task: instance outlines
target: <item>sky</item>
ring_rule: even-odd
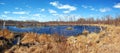
[[[74,18],[74,20],[76,20],[80,18],[85,18],[94,17],[95,19],[100,18],[103,16],[108,15],[110,15],[114,17],[114,16],[119,15],[120,15],[120,0],[0,0],[0,19],[5,20],[13,20],[24,21],[28,20],[33,21],[38,21],[42,22],[51,21],[60,21],[58,20],[68,21],[72,18]]]

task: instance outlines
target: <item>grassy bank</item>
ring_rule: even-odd
[[[28,33],[24,33],[16,35],[14,33],[7,30],[1,30],[0,33],[1,36],[0,37],[2,37],[4,38],[0,40],[0,45],[1,49],[0,50],[4,53],[120,53],[120,35],[119,37],[120,33],[120,28],[119,26],[105,25],[101,25],[93,24],[90,26],[99,26],[104,28],[104,30],[102,30],[98,33],[88,33],[84,34],[84,33],[77,36],[63,37],[65,36],[59,36],[56,34],[51,35],[49,34],[44,34]],[[15,45],[14,46],[11,42],[12,40],[16,40],[14,39],[20,37],[22,38],[18,39],[21,41],[19,42]],[[7,45],[10,44],[12,45]]]

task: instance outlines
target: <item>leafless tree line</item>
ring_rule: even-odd
[[[116,25],[116,26],[120,25],[120,15],[119,15],[115,17],[113,17],[109,15],[105,16],[101,18],[94,19],[93,17],[87,19],[83,18],[78,19],[77,22],[80,22],[82,24],[103,24]]]
[[[44,22],[32,21],[16,21],[14,20],[15,21],[11,20],[5,20],[6,24],[7,25],[11,24],[12,25],[33,25],[31,26],[36,25],[34,26],[41,25],[73,25],[77,24],[75,25],[84,24],[106,24],[113,25],[120,26],[120,15],[118,15],[114,17],[113,17],[109,15],[99,18],[97,18],[95,19],[94,17],[86,18],[82,18],[76,19],[75,16],[69,17],[67,17],[68,18],[70,18],[69,21],[66,21],[62,19],[55,21]],[[2,20],[0,20],[0,25],[2,25],[4,21]],[[65,19],[66,17],[64,17]]]

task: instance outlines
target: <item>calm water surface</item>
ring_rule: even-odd
[[[81,34],[85,28],[87,30],[91,33],[92,32],[99,32],[100,30],[100,28],[95,26],[51,26],[37,27],[33,27],[23,28],[19,28],[15,26],[6,26],[6,30],[7,29],[14,32],[22,32],[20,33],[25,32],[32,32],[41,34],[45,33],[46,34],[55,34],[68,36]],[[72,30],[67,30],[68,27],[72,28]],[[0,28],[2,28],[1,26]]]

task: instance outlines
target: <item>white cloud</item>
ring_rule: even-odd
[[[6,15],[1,15],[1,17],[3,17],[4,20],[5,17],[9,17]]]
[[[86,5],[82,5],[80,6],[84,8],[88,8],[92,9],[94,7]]]
[[[25,6],[28,8],[33,8],[31,6],[27,5]]]
[[[91,14],[88,16],[92,17],[95,15]]]
[[[29,14],[29,12],[23,11],[19,11],[15,12],[11,12],[14,14]]]
[[[85,5],[83,5],[80,7],[87,8],[89,7]]]
[[[82,17],[81,15],[75,14],[68,14],[70,15],[66,14],[61,14],[57,15],[57,21],[75,21]]]
[[[116,8],[120,8],[120,3],[117,3],[117,4],[112,7]]]
[[[18,17],[22,19],[27,18],[23,16],[22,16]]]
[[[90,10],[95,10],[95,8],[91,8]]]
[[[40,17],[40,14],[33,14],[33,16],[38,17]]]
[[[60,14],[53,14],[51,15],[57,16]]]
[[[50,9],[49,10],[48,9],[49,13],[54,14],[58,13],[54,10]]]
[[[9,15],[2,14],[1,16],[0,14],[1,18],[0,19],[5,20],[12,20],[14,18],[12,17],[7,16]]]
[[[17,6],[15,9],[19,9]]]
[[[0,5],[4,5],[6,3],[2,3],[1,1]]]
[[[4,11],[4,14],[8,14],[12,12],[9,11]]]
[[[14,8],[17,10],[22,10],[22,8],[16,7]]]
[[[99,11],[92,6],[84,5],[82,5],[80,6],[86,9],[88,9],[94,11]]]
[[[99,11],[102,12],[107,12],[111,10],[110,8],[100,8]]]
[[[44,12],[46,10],[44,9],[40,9],[40,12]]]
[[[59,9],[66,9],[68,13],[69,10],[69,12],[74,11],[78,8],[75,7],[67,4],[64,5],[58,2],[59,1],[53,1],[55,2],[51,2],[49,3]]]
[[[63,11],[63,13],[70,13],[70,11]]]

